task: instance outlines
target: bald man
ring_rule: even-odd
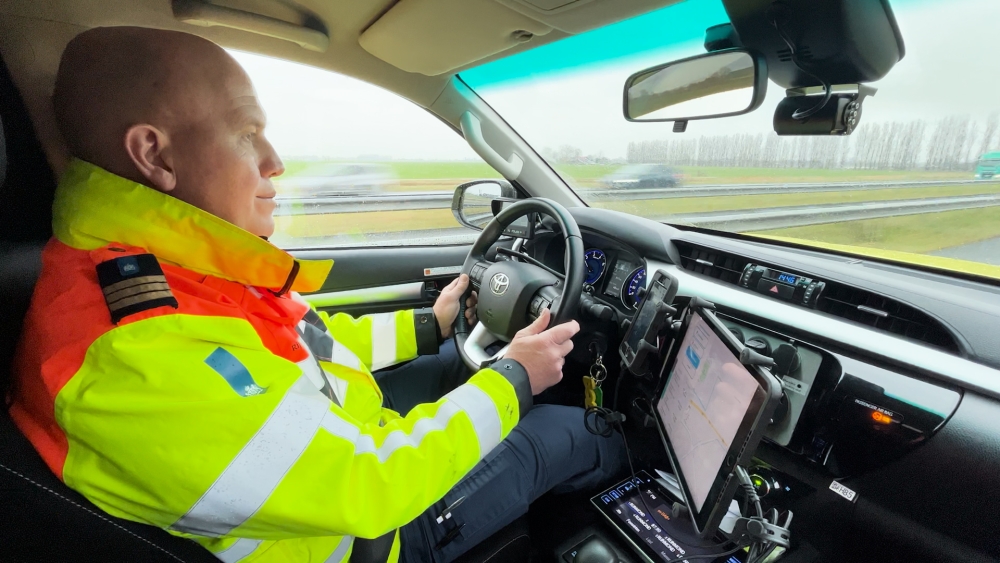
[[[329,273],[331,262],[299,260],[265,241],[273,230],[274,178],[283,172],[283,164],[265,137],[265,117],[248,76],[222,48],[189,34],[134,28],[99,28],[82,33],[65,48],[53,94],[56,118],[74,159],[61,178],[53,209],[54,239],[48,244],[16,361],[12,417],[57,476],[107,512],[193,538],[223,561],[450,561],[525,512],[529,503],[553,487],[568,490],[597,486],[622,468],[621,441],[595,437],[583,430],[581,409],[532,404],[532,396],[557,383],[578,326],[574,321],[547,330],[548,311],[514,338],[505,358],[469,377],[409,369],[400,394],[389,376],[375,379],[370,372],[434,353],[450,331],[469,280],[463,276],[448,287],[432,308],[359,317],[317,313],[296,293],[318,290]]]

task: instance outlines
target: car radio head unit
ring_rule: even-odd
[[[704,537],[713,536],[739,484],[733,474],[736,465],[746,465],[754,452],[781,397],[781,384],[770,372],[756,365],[744,365],[740,359],[742,346],[710,310],[689,306],[684,313],[681,336],[673,343],[656,394],[654,409],[660,433],[697,532]]]

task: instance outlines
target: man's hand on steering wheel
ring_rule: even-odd
[[[546,329],[550,321],[550,310],[544,309],[537,319],[531,324],[517,332],[504,357],[518,362],[528,373],[532,395],[536,395],[561,381],[563,375],[562,371],[566,357],[573,349],[572,337],[580,330],[579,324],[574,320]]]
[[[442,337],[449,338],[453,332],[453,326],[459,311],[459,301],[469,285],[469,278],[466,274],[462,274],[444,288],[434,304],[433,309]],[[477,310],[478,294],[473,290],[466,300],[466,307],[465,316],[470,326],[474,326],[477,321],[476,314]]]

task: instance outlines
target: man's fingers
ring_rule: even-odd
[[[572,338],[580,329],[579,324],[574,320],[558,325],[548,330],[547,333],[554,343],[560,344]]]
[[[517,332],[516,337],[522,337],[536,335],[546,330],[550,319],[550,312],[548,309],[544,309],[535,321],[526,327]]]
[[[573,349],[574,347],[573,341],[570,339],[557,346],[560,352],[563,357],[567,356]]]
[[[466,300],[467,307],[475,307],[478,302],[478,295],[476,291],[472,291],[470,295]]]
[[[469,279],[466,274],[462,274],[449,285],[450,290],[456,294],[460,294],[464,292],[467,288],[469,283]]]
[[[457,299],[460,294],[465,291],[468,285],[468,275],[462,274],[440,291],[442,296],[448,295],[450,299]]]

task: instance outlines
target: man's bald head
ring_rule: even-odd
[[[160,127],[176,126],[188,119],[197,119],[199,111],[206,109],[199,99],[204,92],[213,88],[221,73],[241,72],[237,63],[218,45],[197,36],[179,32],[132,27],[93,28],[75,37],[66,47],[59,66],[53,99],[57,123],[73,155],[109,169],[121,168],[125,155],[122,140],[128,128],[137,123],[148,123]]]
[[[73,155],[126,178],[160,190],[264,237],[271,234],[274,190],[269,178],[283,173],[282,163],[263,136],[264,115],[248,76],[229,54],[212,42],[188,33],[132,27],[93,28],[75,37],[65,49],[59,66],[53,98],[56,121]]]

